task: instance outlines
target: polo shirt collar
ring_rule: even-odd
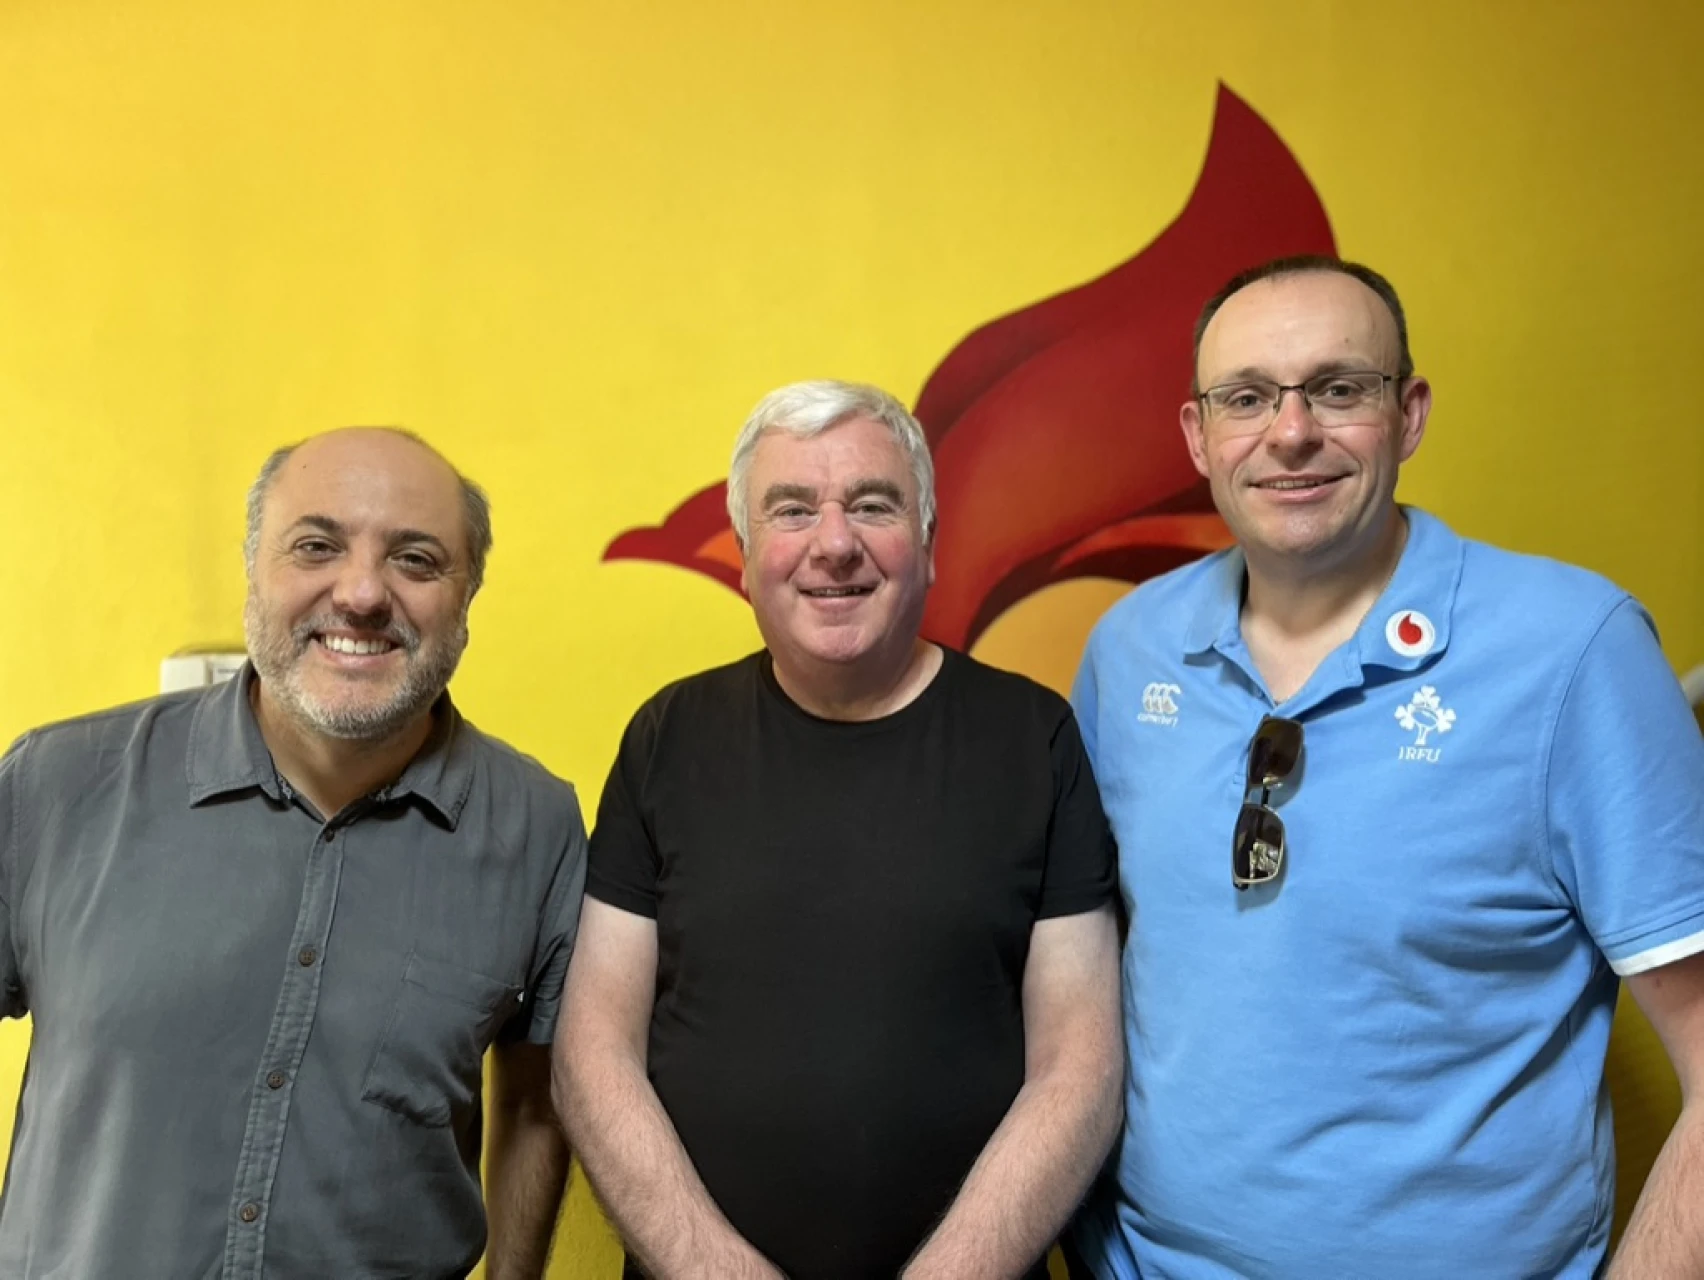
[[[190,805],[198,805],[213,797],[256,788],[275,802],[286,803],[285,788],[258,727],[251,700],[256,674],[251,663],[245,663],[239,674],[203,693],[190,727],[186,767]],[[470,794],[474,773],[473,729],[462,718],[445,691],[432,707],[433,727],[427,739],[396,781],[381,789],[376,799],[393,801],[415,796],[453,830]]]
[[[1207,565],[1196,608],[1185,629],[1184,650],[1186,656],[1198,656],[1214,649],[1229,652],[1241,647],[1240,614],[1246,571],[1245,557],[1239,546],[1217,554],[1216,562]]]
[[[1403,506],[1409,525],[1408,539],[1394,575],[1343,653],[1361,667],[1374,666],[1410,672],[1434,660],[1448,645],[1457,591],[1467,544],[1440,520],[1417,508]],[[1198,603],[1183,633],[1185,656],[1198,656],[1214,649],[1232,658],[1247,651],[1241,638],[1240,617],[1247,563],[1240,548],[1231,548],[1207,568]]]
[[[1378,667],[1398,671],[1413,671],[1432,662],[1447,649],[1467,544],[1441,521],[1417,508],[1403,507],[1409,526],[1408,540],[1394,576],[1361,625],[1350,646],[1362,667]]]

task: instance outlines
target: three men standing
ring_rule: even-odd
[[[464,1274],[481,1252],[481,1057],[497,1045],[488,1275],[538,1275],[562,1190],[567,1155],[545,1099],[547,1041],[562,1115],[638,1275],[738,1277],[1042,1277],[1041,1259],[1125,1121],[1110,1184],[1085,1209],[1076,1240],[1096,1277],[1597,1275],[1606,1251],[1614,1181],[1603,1060],[1620,980],[1650,1017],[1680,1075],[1686,1104],[1641,1199],[1612,1275],[1704,1274],[1704,746],[1638,604],[1590,573],[1472,543],[1393,495],[1431,412],[1395,291],[1366,267],[1313,257],[1269,264],[1232,281],[1204,310],[1183,433],[1238,546],[1141,586],[1096,627],[1070,706],[1039,687],[920,638],[935,520],[931,463],[920,427],[890,396],[848,383],[798,383],[763,400],[736,443],[728,499],[763,651],[664,688],[630,723],[601,802],[576,949],[585,842],[572,790],[462,721],[446,695],[491,537],[484,496],[417,440],[395,431],[339,431],[273,455],[250,495],[248,671],[230,684],[37,730],[0,760],[0,1013],[34,1016],[35,1037],[0,1217],[0,1272],[83,1278]],[[1121,1041],[1113,834],[1129,921]]]

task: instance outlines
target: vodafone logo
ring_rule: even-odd
[[[1433,623],[1426,615],[1416,610],[1401,610],[1389,616],[1385,629],[1386,641],[1394,651],[1404,657],[1420,657],[1432,651],[1436,641],[1436,631]]]

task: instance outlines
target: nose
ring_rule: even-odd
[[[389,589],[384,578],[382,562],[374,562],[365,557],[350,555],[342,566],[333,585],[332,602],[339,611],[354,616],[366,616],[384,612],[388,609]]]
[[[1319,444],[1323,432],[1301,389],[1286,387],[1279,392],[1279,400],[1266,433],[1268,445],[1277,449],[1310,451]]]
[[[820,508],[813,541],[813,556],[835,564],[845,564],[857,558],[860,545],[855,531],[842,505],[837,502],[826,502]]]

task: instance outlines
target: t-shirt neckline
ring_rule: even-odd
[[[866,720],[838,720],[818,716],[803,708],[788,695],[775,676],[772,655],[766,648],[756,655],[760,684],[767,697],[795,719],[828,732],[851,735],[882,732],[908,724],[912,719],[926,714],[940,697],[962,655],[944,645],[936,644],[942,655],[941,664],[928,683],[909,703],[886,715]]]

